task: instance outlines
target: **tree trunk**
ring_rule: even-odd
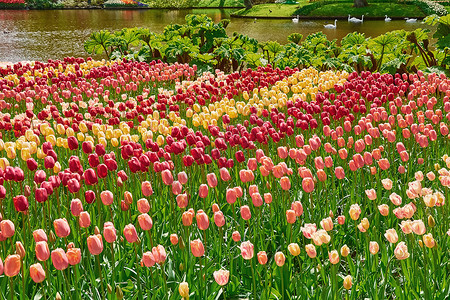
[[[253,5],[252,2],[252,0],[244,0],[244,4],[246,9],[251,9]]]
[[[368,6],[368,4],[367,0],[354,0],[354,7],[356,7],[356,8]]]

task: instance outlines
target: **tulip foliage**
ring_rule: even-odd
[[[196,75],[197,69],[186,64],[148,63],[123,60],[105,61],[66,58],[45,63],[17,64],[0,70],[0,294],[3,299],[35,299],[59,297],[66,299],[227,299],[246,298],[263,299],[350,298],[445,299],[450,293],[449,251],[450,233],[448,201],[450,184],[449,130],[450,110],[450,79],[443,75],[417,73],[392,75],[375,73],[263,67],[227,74],[221,71]]]
[[[397,30],[385,33],[375,38],[367,37],[363,33],[353,32],[348,34],[339,41],[329,40],[323,32],[312,33],[304,38],[300,33],[292,33],[287,39],[287,43],[283,45],[275,41],[259,41],[246,35],[234,33],[230,36],[225,32],[230,20],[225,19],[216,24],[207,15],[187,15],[185,24],[172,24],[165,27],[162,33],[151,32],[149,28],[126,28],[113,32],[106,30],[95,32],[84,43],[87,54],[103,54],[109,59],[126,58],[141,61],[163,60],[168,63],[187,63],[197,66],[201,72],[219,69],[227,73],[241,71],[246,67],[253,68],[269,65],[275,68],[304,68],[313,67],[320,70],[341,70],[362,72],[367,71],[395,74],[396,73],[414,72],[420,69],[430,72],[442,72],[448,69],[449,63],[447,52],[447,39],[450,28],[447,15],[443,17],[431,16],[425,20],[431,25],[439,24],[433,38],[438,39],[436,50],[429,46],[431,37],[424,28],[413,31]]]

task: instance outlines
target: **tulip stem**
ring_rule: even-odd
[[[115,279],[115,259],[114,248],[113,243],[110,243],[111,252],[112,262],[112,278],[111,282],[113,287],[116,285],[114,283]]]
[[[136,259],[137,271],[137,277],[138,295],[138,299],[143,299],[141,287],[140,276],[140,272],[139,268],[140,268],[139,264],[137,250],[136,245],[134,242],[134,247]]]
[[[101,286],[102,294],[102,298],[104,298],[105,293],[103,279],[102,273],[100,265],[100,261],[98,255],[95,255],[95,257],[97,268],[99,273]]]
[[[11,300],[14,300],[14,282],[13,277],[10,277],[10,292]]]
[[[284,280],[284,275],[282,271],[282,269],[280,273],[281,279],[281,283],[282,295],[282,299],[285,299],[285,295]]]
[[[22,289],[21,298],[24,299],[25,295],[25,268],[23,263],[23,259],[21,263],[22,265],[21,271],[22,273]]]
[[[252,273],[253,285],[253,296],[255,300],[256,298],[256,282],[254,269],[253,264],[253,260],[250,260],[251,269]],[[284,287],[283,290],[283,298],[281,299],[284,299]],[[282,287],[283,285],[283,278],[282,280]]]
[[[65,294],[68,295],[69,298],[72,299],[72,296],[70,292],[70,286],[66,275],[64,270],[61,270],[65,283],[64,287],[65,291]]]

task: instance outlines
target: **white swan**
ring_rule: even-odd
[[[386,14],[385,17],[385,22],[390,22],[391,21],[391,17],[390,19]]]
[[[299,15],[297,15],[297,17],[292,19],[292,22],[297,23],[298,23],[299,19]]]
[[[354,23],[363,23],[364,17],[364,16],[363,14],[361,19],[359,19],[354,17],[350,18],[350,14],[348,20],[348,21]]]
[[[409,23],[414,23],[418,20],[415,18],[405,18],[406,22]]]
[[[337,21],[337,19],[335,19],[334,25],[332,24],[328,24],[324,25],[324,28],[331,29],[336,29]]]

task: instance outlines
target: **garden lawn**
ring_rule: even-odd
[[[366,7],[361,8],[357,8],[353,7],[353,3],[341,3],[337,4],[329,4],[312,11],[308,16],[347,16],[348,14],[353,15],[359,16],[363,14],[367,16],[376,17],[384,17],[386,14],[390,17],[418,17],[425,16],[423,12],[415,5],[411,5],[391,3],[373,3]]]
[[[243,0],[200,0],[197,6],[200,7],[244,7],[244,5]]]
[[[292,16],[296,10],[308,4],[307,0],[298,0],[299,4],[294,5],[284,4],[262,4],[254,6],[248,10],[243,9],[236,12],[235,11],[235,15],[241,16],[262,17],[285,17]]]

